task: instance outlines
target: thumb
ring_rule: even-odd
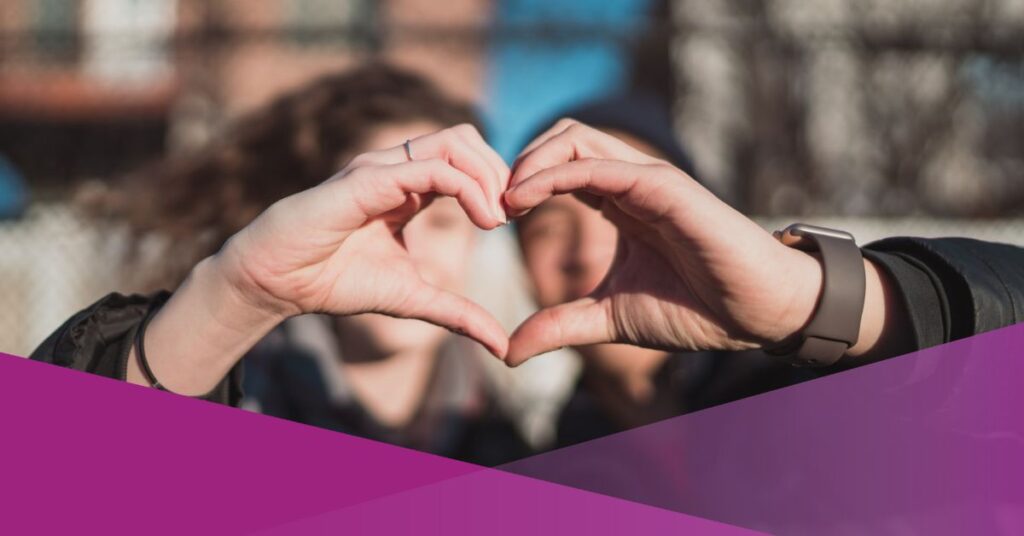
[[[504,358],[508,349],[508,336],[499,322],[486,310],[478,304],[464,297],[428,284],[424,282],[398,307],[384,312],[398,317],[423,320],[474,340],[481,344],[490,352],[499,358]]]
[[[534,356],[566,346],[579,346],[613,341],[614,330],[609,315],[607,301],[586,297],[575,301],[540,310],[528,318],[514,331],[509,340],[508,354],[505,360],[508,366],[516,367]]]

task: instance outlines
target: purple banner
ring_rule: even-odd
[[[730,525],[779,534],[1024,534],[1024,324],[1016,326],[523,460],[497,471],[8,356],[0,356],[0,490],[3,532],[16,534],[79,531],[169,533],[326,533],[346,529],[365,534],[612,534],[745,533]]]
[[[1024,534],[1024,323],[1004,329],[908,355],[515,462],[504,467],[508,471],[710,519],[779,534]]]
[[[322,533],[459,535],[588,534],[752,534],[747,530],[575,489],[157,391],[10,356],[0,356],[0,534],[96,533],[101,534],[240,534],[267,530],[278,534],[318,534]]]

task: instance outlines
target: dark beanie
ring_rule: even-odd
[[[665,159],[696,179],[696,171],[692,161],[678,140],[672,125],[670,108],[664,100],[655,94],[637,91],[627,93],[617,94],[589,102],[579,107],[568,110],[549,122],[537,134],[548,128],[559,118],[568,117],[602,130],[613,130],[625,133],[644,141],[660,151]]]

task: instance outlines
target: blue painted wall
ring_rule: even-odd
[[[499,0],[494,23],[495,38],[489,52],[485,117],[492,145],[510,162],[538,128],[560,111],[589,99],[620,88],[628,81],[628,52],[614,37],[641,30],[651,0]],[[548,38],[530,33],[549,25],[555,38]],[[559,28],[572,27],[570,35],[557,36]],[[527,32],[515,31],[527,27]]]

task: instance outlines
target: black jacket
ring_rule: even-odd
[[[880,265],[895,281],[910,317],[916,349],[925,348],[1024,321],[1024,248],[961,238],[926,239],[910,238],[890,238],[864,247],[864,255]],[[31,355],[33,359],[124,380],[127,358],[134,334],[147,307],[156,299],[166,299],[166,292],[150,297],[111,294],[70,318]],[[241,366],[237,366],[208,398],[223,403],[237,405],[241,399]]]
[[[865,255],[883,266],[896,282],[902,294],[913,325],[918,349],[929,347],[1024,321],[1024,248],[963,238],[924,239],[892,238],[873,243],[865,249]]]

